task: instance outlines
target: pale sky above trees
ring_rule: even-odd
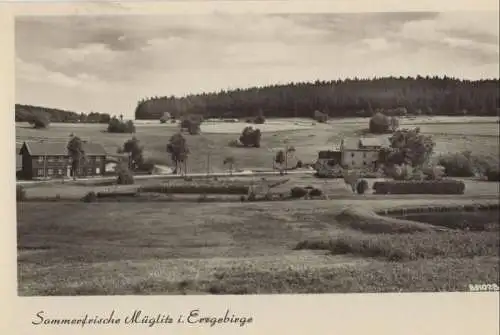
[[[327,80],[349,77],[443,75],[470,79],[497,78],[499,71],[499,19],[497,11],[483,12],[334,14],[248,15],[227,14],[203,15],[76,17],[23,17],[16,20],[16,102],[67,109],[87,113],[91,111],[124,115],[131,118],[138,99],[145,97],[169,95],[180,95],[225,89],[301,81]]]

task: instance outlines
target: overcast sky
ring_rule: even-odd
[[[396,75],[445,75],[471,79],[499,77],[499,21],[498,12],[487,12],[334,14],[280,15],[203,15],[76,17],[19,17],[16,22],[16,102],[74,110],[87,113],[91,111],[132,116],[138,99],[151,96],[178,95],[223,89],[299,81],[326,80],[356,76],[361,77]]]

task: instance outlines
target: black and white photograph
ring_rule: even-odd
[[[103,15],[17,15],[14,22],[17,251],[17,296],[225,295],[498,291],[499,283],[499,15],[496,10],[450,11],[415,11],[299,13],[179,13]]]

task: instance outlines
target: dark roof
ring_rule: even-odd
[[[335,151],[326,150],[322,151],[319,151],[318,154],[318,158],[321,159],[339,159],[341,156],[341,152],[339,151]]]
[[[25,147],[28,152],[31,156],[68,156],[67,147],[67,142],[24,142],[23,147]],[[103,146],[97,143],[84,142],[82,146],[84,151],[86,155],[93,156],[106,156],[107,153]]]

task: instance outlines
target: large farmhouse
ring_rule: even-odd
[[[22,162],[22,179],[56,178],[71,177],[71,159],[68,154],[66,142],[53,142],[41,141],[39,142],[24,142],[19,152]],[[107,153],[101,144],[84,142],[82,146],[86,157],[82,161],[77,175],[83,177],[103,175],[105,171],[105,161]]]
[[[379,138],[352,138],[350,139],[344,139],[341,144],[342,165],[348,168],[361,169],[376,169],[379,156],[379,152],[385,144],[383,140]]]

